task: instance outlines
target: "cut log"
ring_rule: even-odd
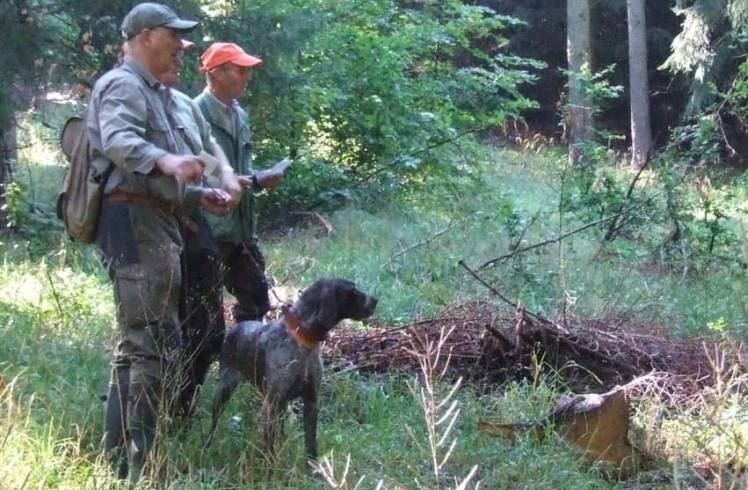
[[[624,386],[616,388],[604,394],[589,394],[567,395],[560,397],[553,412],[536,423],[528,424],[497,424],[490,422],[481,422],[478,429],[485,433],[510,440],[515,440],[519,434],[528,432],[538,439],[543,439],[549,427],[553,429],[566,443],[582,451],[586,461],[593,463],[606,463],[625,475],[632,471],[636,453],[629,440],[630,413]]]

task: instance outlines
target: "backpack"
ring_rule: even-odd
[[[97,228],[104,188],[114,166],[110,163],[104,173],[98,176],[93,174],[89,152],[89,142],[86,129],[85,113],[68,118],[60,135],[60,145],[70,165],[63,182],[62,189],[58,196],[57,205],[57,215],[63,222],[68,235],[74,240],[86,243],[95,241]]]

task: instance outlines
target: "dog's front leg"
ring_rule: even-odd
[[[303,409],[304,417],[305,439],[305,446],[308,459],[312,462],[316,462],[317,458],[317,432],[318,410],[318,400],[316,388],[310,388],[303,398],[304,407]]]
[[[212,442],[219,418],[225,407],[239,383],[241,378],[240,373],[234,369],[222,368],[218,385],[215,392],[212,405],[212,419],[211,430],[208,443]]]
[[[283,418],[285,405],[278,400],[268,395],[267,394],[263,400],[260,417],[263,431],[264,446],[268,457],[273,458],[276,456],[276,444],[282,433],[283,427]]]

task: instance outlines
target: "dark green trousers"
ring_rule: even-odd
[[[159,409],[172,402],[180,384],[178,366],[181,350],[181,333],[179,319],[179,295],[182,279],[180,262],[181,242],[177,222],[175,236],[171,225],[173,217],[161,214],[152,206],[104,202],[98,233],[103,260],[114,283],[114,293],[120,337],[114,352],[112,375],[106,409],[103,448],[110,457],[116,458],[126,452],[128,465],[120,465],[120,477],[129,472],[129,479],[133,484],[140,479],[157,432]]]

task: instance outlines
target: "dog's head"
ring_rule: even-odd
[[[374,311],[378,302],[376,298],[358,290],[353,282],[343,279],[320,279],[304,292],[297,303],[297,314],[306,327],[323,335],[343,319],[350,319],[359,320],[369,317]]]

